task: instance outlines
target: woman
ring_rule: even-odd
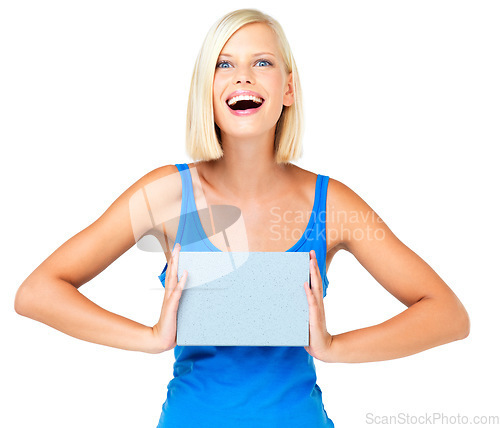
[[[63,244],[24,281],[16,294],[15,311],[83,340],[123,349],[154,353],[175,349],[174,379],[170,380],[158,427],[223,426],[252,427],[334,427],[323,406],[321,390],[317,384],[313,357],[326,362],[364,362],[399,358],[468,336],[469,318],[461,302],[431,267],[400,241],[377,215],[351,188],[332,178],[302,169],[290,163],[301,156],[302,112],[299,76],[282,27],[271,17],[249,8],[231,12],[213,24],[203,44],[193,72],[187,119],[187,149],[195,163],[170,165],[151,171],[126,190],[98,220]],[[184,251],[308,251],[310,255],[311,287],[303,284],[309,307],[310,343],[305,347],[176,346],[176,313],[187,275],[178,280],[177,269],[180,249]],[[151,328],[100,308],[77,291],[148,233],[158,238],[169,261],[159,277],[166,289],[158,323]],[[342,249],[350,252],[386,289],[409,308],[381,324],[335,335],[327,333],[323,301],[329,283],[326,273],[335,253]],[[197,210],[215,205],[235,206],[241,211],[241,220],[225,234],[211,234],[211,220],[202,222]],[[307,213],[296,217],[289,213]]]

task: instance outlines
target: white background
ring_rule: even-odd
[[[166,164],[189,162],[184,145],[185,112],[192,70],[201,43],[212,23],[227,11],[253,6],[276,18],[284,28],[298,65],[305,98],[306,126],[303,158],[297,163],[300,167],[338,179],[361,195],[404,243],[422,257],[452,288],[468,309],[472,324],[469,338],[398,360],[358,364],[329,364],[315,360],[325,408],[337,428],[366,426],[368,412],[380,416],[402,412],[417,416],[437,411],[450,415],[499,415],[498,280],[498,157],[500,105],[500,9],[497,1],[405,1],[295,2],[286,1],[150,2],[101,0],[81,2],[55,1],[3,1],[0,7],[0,83],[2,218],[2,284],[0,288],[2,347],[0,426],[10,427],[156,427],[172,373],[173,351],[157,355],[126,351],[82,341],[15,313],[13,305],[15,292],[24,279],[61,244],[98,218],[123,191],[148,171]],[[147,253],[134,247],[80,290],[104,308],[151,326],[157,321],[163,295],[158,277],[166,261],[162,253]],[[329,333],[338,333],[379,323],[405,309],[347,251],[336,254],[328,274],[330,285],[325,302]]]

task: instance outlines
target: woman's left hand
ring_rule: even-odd
[[[309,354],[315,358],[327,362],[328,362],[330,352],[331,354],[332,336],[327,332],[324,306],[323,301],[323,286],[319,267],[317,261],[315,251],[311,250],[309,253],[310,257],[310,267],[311,289],[308,282],[304,282],[304,288],[306,292],[309,308],[309,346],[304,347]]]

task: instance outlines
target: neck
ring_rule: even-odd
[[[216,183],[221,190],[233,197],[248,199],[256,199],[266,194],[275,193],[275,184],[280,182],[279,178],[284,176],[290,169],[286,164],[278,165],[274,158],[274,128],[265,135],[246,137],[233,136],[222,134],[223,157],[210,163],[209,181]]]

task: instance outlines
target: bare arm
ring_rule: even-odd
[[[29,283],[23,282],[16,295],[15,308],[17,313],[48,325],[62,332],[82,340],[127,350],[155,353],[151,328],[109,311],[94,303],[81,293],[71,283],[53,276],[40,274],[35,277],[30,277]]]
[[[417,353],[430,348],[467,337],[470,329],[470,321],[464,306],[450,288],[428,264],[399,240],[374,211],[352,190],[340,182],[331,180],[332,187],[328,193],[328,210],[344,211],[348,214],[355,212],[360,215],[335,216],[343,220],[339,223],[330,222],[329,228],[341,230],[342,242],[340,247],[352,253],[360,263],[381,285],[408,308],[399,314],[380,324],[343,333],[332,336],[329,361],[334,362],[367,362],[394,359]]]
[[[174,166],[169,165],[158,169],[147,174],[131,186],[111,204],[109,208],[92,224],[68,240],[46,259],[21,285],[16,294],[14,306],[17,313],[41,322],[76,338],[95,343],[127,350],[155,353],[165,350],[159,344],[152,328],[106,310],[91,301],[78,291],[79,287],[93,278],[136,243],[136,237],[147,233],[152,227],[150,217],[136,214],[141,209],[137,206],[132,227],[131,212],[135,210],[131,205],[132,196],[140,194],[141,190],[165,176],[178,171]],[[176,197],[175,191],[170,190],[171,197]]]

